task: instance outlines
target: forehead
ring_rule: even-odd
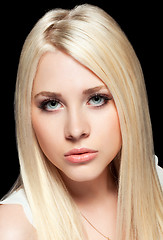
[[[80,89],[82,91],[88,88],[92,88],[99,85],[103,85],[105,86],[103,82],[92,72],[70,56],[60,51],[56,50],[55,52],[48,52],[42,56],[38,65],[38,67],[36,75],[34,81],[33,91],[35,92],[44,91],[51,91],[53,90],[57,91],[72,90],[76,90],[76,91]]]

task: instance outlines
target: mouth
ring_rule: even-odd
[[[85,163],[91,161],[95,158],[96,158],[96,157],[98,153],[98,151],[90,149],[84,148],[76,148],[71,150],[65,154],[64,153],[65,160],[71,163]]]

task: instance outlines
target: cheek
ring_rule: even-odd
[[[33,113],[32,118],[32,122],[33,128],[37,138],[39,144],[42,150],[47,157],[49,159],[54,158],[54,154],[56,153],[57,154],[58,147],[57,146],[59,145],[59,141],[61,133],[61,132],[59,129],[59,128],[58,124],[54,124],[54,122],[49,119],[43,117],[39,115]]]
[[[109,141],[112,147],[112,150],[115,155],[114,158],[120,150],[122,145],[122,139],[120,126],[118,114],[116,108],[115,108],[111,118],[110,117],[109,125],[108,129],[110,138]]]
[[[121,149],[122,139],[120,126],[118,114],[115,106],[113,106],[112,111],[112,113],[109,120],[108,129],[109,134],[110,138],[109,140],[113,142],[113,145],[115,145],[115,148]]]
[[[122,141],[121,132],[119,120],[118,114],[116,109],[115,108],[113,115],[112,113],[112,117],[110,119],[109,124],[109,128],[108,126],[110,133],[111,131],[111,135],[114,142],[117,142],[118,145],[120,142],[120,146]]]
[[[99,124],[98,127],[99,127],[98,132],[98,142],[99,140],[104,153],[108,154],[114,158],[120,150],[122,144],[122,140],[121,131],[120,127],[118,114],[116,108],[114,104],[113,104],[109,106],[109,111],[102,117],[101,121],[98,122],[102,124]]]

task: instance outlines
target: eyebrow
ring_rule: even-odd
[[[61,98],[62,96],[62,94],[55,92],[43,91],[39,93],[34,96],[34,98],[37,98],[39,96],[43,96],[53,98]],[[99,86],[92,88],[87,89],[83,91],[83,95],[87,95],[92,94],[101,90],[102,89],[106,89],[108,90],[106,86],[104,85],[100,85],[102,86]]]
[[[46,91],[43,91],[39,93],[34,96],[34,98],[37,98],[39,96],[43,96],[53,98],[58,98],[63,96],[59,93]]]
[[[100,85],[102,86],[99,86],[92,88],[87,89],[83,91],[84,96],[85,95],[87,95],[100,91],[102,89],[107,89],[108,90],[105,85]]]

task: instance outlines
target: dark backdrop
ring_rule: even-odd
[[[87,3],[96,5],[102,8],[112,16],[120,25],[128,37],[134,48],[141,63],[144,73],[149,101],[150,112],[151,116],[156,154],[159,158],[159,164],[163,167],[161,147],[162,121],[162,94],[162,53],[162,34],[161,27],[162,29],[161,2],[158,6],[157,1],[146,4],[141,1],[131,1],[130,3],[127,1],[108,1],[104,0],[96,1],[90,1],[70,0],[66,1],[62,0],[52,2],[48,1],[41,1],[33,6],[28,1],[17,4],[16,3],[8,5],[4,3],[1,7],[0,28],[0,34],[1,46],[0,50],[1,66],[1,122],[1,143],[0,176],[0,197],[2,197],[10,188],[16,179],[19,173],[19,167],[16,147],[14,118],[13,109],[13,104],[15,84],[18,64],[21,50],[25,38],[36,22],[45,12],[53,8],[59,7],[62,8],[71,8],[78,4]]]

